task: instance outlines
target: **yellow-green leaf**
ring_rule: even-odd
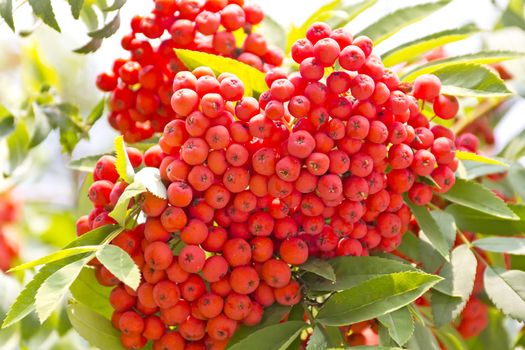
[[[20,271],[26,269],[32,268],[37,266],[50,263],[59,260],[67,258],[72,256],[95,251],[101,247],[98,245],[91,246],[83,246],[66,249],[59,250],[52,253],[43,257],[17,266],[9,270],[9,272]]]
[[[135,174],[133,167],[131,163],[127,154],[126,147],[124,141],[123,136],[117,136],[114,143],[116,154],[116,168],[119,175],[125,182],[129,184],[133,181]]]
[[[456,151],[456,157],[461,160],[465,160],[472,161],[476,162],[502,166],[509,167],[509,164],[506,163],[495,159],[480,155],[475,153],[463,151]]]
[[[471,35],[479,32],[479,28],[474,24],[471,23],[459,28],[446,30],[431,34],[400,45],[392,49],[381,55],[385,66],[393,66],[403,62],[410,62],[417,58],[421,55],[433,49],[449,43],[465,39]]]
[[[458,56],[454,56],[432,61],[416,67],[405,73],[402,76],[403,81],[412,81],[420,75],[434,72],[450,66],[455,66],[461,63],[483,64],[487,64],[499,62],[507,60],[522,58],[524,57],[524,53],[509,51],[483,51],[475,53]]]
[[[268,88],[264,79],[264,73],[253,67],[239,61],[229,58],[197,51],[195,51],[184,49],[175,49],[177,56],[184,64],[188,69],[192,70],[201,66],[209,66],[216,74],[220,74],[224,72],[228,72],[235,75],[244,83],[245,91],[245,95],[249,96],[255,92],[259,94],[267,90]]]

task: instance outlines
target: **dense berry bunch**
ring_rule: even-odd
[[[19,215],[19,208],[20,204],[7,192],[0,195],[0,270],[7,271],[12,266],[13,260],[18,257],[20,249],[20,244],[18,235],[8,226],[16,221]]]
[[[100,74],[97,79],[97,85],[100,90],[111,92],[108,118],[111,125],[122,133],[128,142],[134,142],[149,138],[156,132],[161,132],[166,124],[176,117],[170,107],[171,82],[176,73],[186,69],[174,52],[175,48],[190,49],[234,58],[264,71],[276,66],[280,66],[283,60],[283,53],[280,49],[269,44],[261,34],[252,32],[252,27],[260,23],[265,17],[258,5],[244,4],[244,0],[155,0],[155,7],[149,15],[133,17],[131,24],[132,33],[122,38],[122,47],[130,52],[130,58],[114,60],[112,72]],[[245,38],[243,43],[237,43],[234,33],[240,31]]]
[[[144,223],[122,234],[113,242],[128,252],[142,270],[143,281],[137,292],[123,286],[105,267],[97,266],[97,277],[103,285],[115,285],[111,300],[115,309],[114,324],[122,333],[122,342],[128,348],[140,348],[153,339],[155,349],[187,348],[207,345],[211,348],[223,348],[239,324],[255,325],[260,321],[265,307],[273,304],[292,305],[301,301],[300,285],[293,277],[292,270],[312,256],[327,258],[346,255],[367,255],[371,249],[394,251],[411,221],[411,213],[402,195],[417,205],[429,204],[434,192],[444,193],[453,186],[456,166],[454,133],[441,125],[431,125],[422,112],[426,101],[431,103],[437,117],[449,119],[457,115],[458,103],[454,97],[440,94],[441,82],[432,74],[419,77],[412,86],[399,84],[396,74],[384,68],[379,57],[372,54],[372,42],[366,37],[353,38],[349,33],[316,22],[307,32],[307,39],[298,40],[292,47],[292,57],[300,66],[300,73],[288,76],[276,68],[265,75],[269,89],[257,99],[244,96],[244,83],[232,74],[224,73],[217,77],[207,66],[174,74],[169,101],[174,115],[164,128],[158,144],[147,150],[143,156],[135,149],[127,149],[133,167],[145,166],[158,168],[167,191],[167,199],[161,199],[148,192],[141,197],[139,205],[146,218]],[[114,221],[108,215],[127,185],[119,179],[113,156],[104,156],[97,164],[89,196],[95,207],[91,214],[78,220],[78,234]],[[468,142],[460,142],[462,148],[467,148]]]

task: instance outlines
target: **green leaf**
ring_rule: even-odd
[[[377,3],[377,0],[366,0],[353,4],[339,7],[335,10],[328,11],[322,14],[318,20],[326,22],[328,24],[333,28],[338,28],[346,26],[350,22],[356,17],[363,12]]]
[[[521,321],[525,321],[525,271],[512,270],[506,271],[499,268],[493,268],[487,265],[484,276],[484,284],[487,295],[496,306],[507,315]]]
[[[6,24],[10,27],[12,31],[15,31],[13,16],[12,0],[0,0],[0,15],[4,20]]]
[[[409,25],[419,21],[435,12],[448,4],[452,0],[442,0],[432,3],[425,3],[409,7],[399,9],[379,19],[361,31],[356,36],[364,35],[369,37],[377,44],[387,39]]]
[[[512,51],[483,51],[481,52],[473,53],[460,56],[454,56],[432,61],[416,67],[408,72],[404,73],[402,77],[403,81],[412,81],[420,75],[430,73],[436,74],[435,72],[447,67],[462,67],[469,64],[487,64],[499,62],[507,60],[522,58],[525,54]]]
[[[456,179],[455,185],[446,193],[442,194],[441,196],[450,201],[500,218],[514,220],[519,220],[519,217],[498,197],[491,191],[489,189],[478,183],[473,181],[467,181],[463,179]]]
[[[331,281],[312,273],[305,274],[303,278],[309,290],[316,291],[336,291],[348,289],[358,285],[363,282],[382,276],[387,276],[392,273],[398,272],[417,271],[415,268],[407,264],[384,258],[370,256],[368,257],[338,257],[327,261],[333,268],[336,277],[335,282]]]
[[[84,258],[84,259],[76,261],[59,269],[47,278],[42,284],[38,290],[35,297],[35,305],[38,316],[41,323],[48,319],[51,314],[56,310],[61,302],[68,292],[69,288],[85,265],[89,262],[90,258]]]
[[[511,93],[501,78],[495,73],[482,65],[466,63],[458,63],[454,65],[450,65],[432,72],[434,74],[439,77],[442,83],[441,93],[461,97],[490,97],[507,96]]]
[[[465,178],[467,180],[471,180],[485,175],[498,173],[503,172],[509,170],[507,165],[504,166],[484,163],[479,163],[481,162],[463,160],[462,163],[466,170],[467,174]],[[509,173],[512,169],[512,166],[509,171]]]
[[[11,112],[7,110],[4,106],[0,104],[0,140],[4,137],[10,134],[15,128],[15,119]]]
[[[244,350],[248,349],[253,350],[284,350],[299,336],[301,332],[307,325],[307,324],[301,321],[290,321],[279,324],[266,327],[255,331],[237,343],[228,347],[228,350]]]
[[[313,273],[324,278],[333,282],[337,281],[336,280],[336,276],[333,267],[325,260],[314,258],[310,258],[308,261],[301,265],[300,264],[300,269]]]
[[[94,38],[84,45],[74,50],[73,51],[73,52],[81,54],[85,54],[94,52],[98,50],[101,47],[103,40],[101,39]]]
[[[396,47],[381,55],[385,66],[393,66],[404,62],[411,61],[423,54],[435,48],[440,47],[446,44],[464,39],[475,33],[479,32],[479,28],[474,24],[470,23],[457,29],[449,29],[435,33],[407,42]]]
[[[286,31],[284,27],[272,18],[266,14],[265,14],[264,18],[260,25],[256,31],[264,36],[271,43],[284,50],[286,47]]]
[[[476,273],[477,259],[467,245],[464,244],[457,247],[452,251],[450,263],[446,263],[440,271],[440,275],[446,279],[437,284],[432,292],[432,310],[436,326],[441,326],[456,318],[463,309],[473,290]]]
[[[29,134],[26,126],[24,122],[20,121],[17,125],[15,129],[7,138],[8,159],[9,163],[9,169],[12,173],[18,165],[19,166],[26,158],[28,153],[29,138]]]
[[[413,260],[421,263],[424,271],[432,273],[436,271],[442,264],[446,262],[445,258],[440,254],[437,251],[431,244],[423,240],[411,233],[406,233],[403,237],[402,242],[398,249],[402,253]]]
[[[130,287],[134,290],[139,286],[141,278],[141,274],[139,269],[127,252],[115,245],[106,245],[105,247],[97,252],[96,256],[101,263],[116,277],[122,282]]]
[[[461,151],[457,150],[459,151],[456,151],[456,157],[461,160],[465,160],[482,163],[494,165],[497,165],[505,167],[509,167],[510,166],[506,163],[496,159],[491,158],[476,154],[471,152]]]
[[[72,294],[74,299],[79,302],[105,317],[105,318],[110,320],[114,311],[109,301],[109,298],[112,288],[103,286],[97,281],[95,274],[94,269],[89,267],[84,267],[77,278],[73,283],[70,288]]]
[[[476,247],[486,251],[511,254],[516,255],[525,255],[525,238],[503,237],[489,237],[487,238],[479,239],[471,243]]]
[[[415,324],[414,332],[412,337],[407,344],[407,348],[411,350],[441,350],[438,343],[431,331],[430,328],[426,327],[421,321],[417,320]]]
[[[294,42],[299,39],[305,37],[307,31],[310,26],[314,23],[318,21],[325,21],[331,16],[326,14],[340,7],[342,3],[342,0],[333,0],[320,7],[313,13],[298,27],[292,25],[291,29],[288,32],[287,42],[286,47],[286,52],[289,53]]]
[[[235,75],[244,83],[245,93],[248,96],[253,94],[253,92],[259,94],[267,90],[267,86],[264,78],[264,74],[257,69],[241,62],[230,58],[210,54],[202,52],[183,49],[175,49],[176,55],[190,71],[201,66],[208,66],[217,74],[228,72]]]
[[[41,268],[29,283],[25,287],[17,298],[15,302],[10,309],[2,324],[2,328],[8,327],[22,319],[35,309],[35,298],[37,291],[47,278],[63,267],[79,259],[75,256],[50,263]],[[110,238],[123,230],[113,225],[107,225],[91,231],[81,236],[66,246],[65,249],[89,245],[95,245],[100,244],[105,240]]]
[[[126,2],[126,0],[115,0],[112,5],[111,5],[107,7],[103,8],[103,11],[108,12],[119,10]]]
[[[447,212],[454,216],[456,224],[461,230],[494,235],[511,235],[525,232],[525,205],[519,205],[509,204],[509,208],[517,215],[519,216],[520,220],[514,220],[504,219],[462,206],[453,204],[446,208]]]
[[[450,250],[455,239],[456,231],[453,218],[450,214],[440,211],[434,211],[430,212],[426,207],[413,204],[410,200],[405,200],[405,201],[411,210],[425,236],[432,245],[444,258],[448,260]]]
[[[70,4],[72,16],[76,19],[79,19],[80,16],[80,12],[83,6],[84,2],[84,0],[68,0],[69,5]]]
[[[290,313],[291,307],[279,305],[280,304],[274,304],[264,310],[263,318],[259,324],[253,327],[249,326],[241,325],[236,331],[233,336],[229,341],[229,346],[236,344],[247,337],[254,332],[265,328],[272,325],[277,325],[283,320],[286,315]]]
[[[119,225],[124,227],[126,223],[128,208],[131,199],[140,194],[146,192],[146,187],[142,183],[134,182],[126,187],[126,188],[118,200],[117,203],[112,211],[109,216],[116,220]]]
[[[308,340],[307,347],[306,345],[306,350],[311,350],[324,349],[328,348],[328,343],[324,336],[323,332],[322,331],[319,327],[319,326],[314,327],[314,328],[312,333]]]
[[[525,188],[523,185],[525,182],[525,168],[519,165],[514,165],[509,169],[507,178],[509,183],[513,188],[516,193],[523,199],[525,199]]]
[[[97,120],[101,118],[104,112],[106,103],[106,99],[102,98],[93,108],[90,112],[86,119],[86,123],[89,125],[93,125]]]
[[[34,122],[33,133],[30,141],[28,146],[30,149],[35,147],[45,140],[48,136],[52,129],[49,121],[47,116],[43,112],[40,107],[35,102],[32,107],[34,115]]]
[[[127,184],[132,183],[135,173],[132,165],[127,154],[126,147],[124,141],[123,136],[117,136],[115,140],[114,144],[116,152],[116,168],[119,175]]]
[[[390,336],[398,345],[402,346],[409,340],[412,335],[414,331],[414,321],[410,312],[406,306],[397,310],[387,314],[378,317],[379,322],[381,322],[388,330]]]
[[[402,348],[397,347],[379,346],[353,346],[349,348],[330,348],[326,350],[405,350]]]
[[[73,302],[68,305],[67,310],[67,314],[72,325],[77,332],[91,345],[101,349],[124,350],[124,349],[120,341],[120,333],[113,326],[110,321],[92,310],[87,306],[80,303]]]
[[[434,330],[434,332],[436,337],[446,350],[468,350],[467,344],[461,335],[453,326],[448,325]]]
[[[71,161],[68,165],[69,168],[72,169],[84,172],[93,172],[95,166],[98,161],[101,157],[105,155],[106,154],[99,154],[95,155],[92,155],[77,159]]]
[[[102,39],[107,38],[111,36],[117,31],[120,26],[120,17],[119,13],[117,13],[112,20],[107,23],[101,28],[94,31],[89,32],[88,35],[89,36],[94,39]]]
[[[388,274],[380,276],[361,283],[351,288],[335,294],[330,297],[319,311],[317,318],[318,322],[328,325],[336,326],[368,320],[388,313],[407,305],[419,297],[443,278],[421,272],[411,271]]]
[[[163,199],[167,199],[167,195],[166,188],[161,178],[159,169],[152,167],[146,167],[137,172],[134,178],[134,182],[139,184],[143,184],[149,192],[158,197]]]
[[[42,20],[46,24],[50,27],[59,32],[62,31],[61,30],[56,20],[54,12],[52,7],[51,0],[28,0],[29,3],[33,10],[33,13]]]
[[[101,247],[96,245],[94,246],[83,246],[66,249],[59,250],[41,258],[19,265],[9,270],[9,272],[20,271],[26,269],[32,268],[41,265],[46,264],[63,259],[77,255],[81,254],[95,251]]]

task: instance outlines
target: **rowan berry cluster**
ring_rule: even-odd
[[[20,203],[19,203],[12,197],[10,193],[6,192],[0,195],[0,270],[6,271],[11,267],[14,260],[19,256],[20,248],[19,236],[8,226],[18,220]]]
[[[403,198],[404,193],[417,205],[429,204],[434,192],[446,192],[454,185],[457,164],[454,133],[441,125],[431,125],[422,113],[425,103],[431,103],[436,116],[445,119],[454,118],[459,108],[455,97],[440,94],[441,84],[437,76],[427,75],[418,78],[412,86],[400,84],[396,74],[383,66],[379,57],[373,54],[371,40],[365,37],[354,38],[344,30],[331,30],[326,24],[316,23],[308,30],[306,39],[299,40],[292,46],[292,57],[300,66],[299,73],[288,76],[278,69],[270,70],[265,77],[269,89],[257,98],[244,96],[244,83],[230,72],[217,76],[207,67],[177,72],[173,79],[170,100],[173,117],[164,127],[159,143],[141,155],[135,148],[126,149],[133,167],[145,166],[158,168],[167,190],[166,200],[146,192],[138,203],[147,220],[134,229],[123,233],[112,242],[129,253],[142,271],[143,281],[136,292],[123,285],[103,266],[96,266],[99,283],[115,286],[110,299],[114,308],[114,325],[122,331],[122,342],[129,349],[139,349],[152,339],[155,349],[224,348],[239,324],[255,325],[262,319],[264,308],[275,303],[292,306],[301,300],[300,284],[292,277],[292,268],[306,262],[309,256],[329,257],[347,255],[367,255],[371,249],[394,251],[411,221],[411,213]],[[104,155],[97,164],[89,196],[95,207],[91,214],[78,220],[78,234],[115,221],[108,215],[127,185],[119,179],[114,157]],[[469,142],[461,142],[461,147],[468,148]]]
[[[166,124],[176,117],[170,107],[171,83],[176,72],[187,69],[174,53],[174,48],[183,48],[215,54],[233,58],[250,65],[262,71],[281,65],[284,55],[280,49],[267,43],[263,35],[251,31],[253,26],[263,21],[264,14],[258,5],[244,4],[244,0],[155,0],[155,7],[149,15],[134,17],[131,22],[132,33],[122,38],[122,47],[131,53],[129,58],[115,60],[111,72],[100,74],[97,78],[97,86],[100,90],[111,93],[108,119],[111,126],[123,134],[127,142],[135,142],[149,138],[156,132],[161,132]],[[239,48],[234,32],[241,32],[245,39]]]

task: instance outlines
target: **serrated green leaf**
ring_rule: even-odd
[[[333,268],[336,277],[335,282],[331,281],[312,273],[305,274],[303,278],[309,290],[316,291],[335,291],[348,289],[368,280],[393,273],[397,272],[412,271],[418,271],[414,267],[394,260],[384,258],[369,256],[371,257],[338,257],[327,261]]]
[[[404,62],[411,61],[423,54],[435,48],[440,47],[446,44],[464,39],[475,33],[479,32],[479,28],[474,24],[471,23],[459,28],[453,29],[449,29],[428,35],[400,45],[381,55],[385,66],[393,66]]]
[[[84,0],[68,0],[69,5],[70,4],[72,16],[76,19],[78,19],[80,16],[80,12],[83,6],[84,2]]]
[[[455,217],[456,225],[463,230],[473,232],[495,235],[511,235],[525,232],[525,206],[523,205],[508,204],[509,207],[521,220],[514,220],[504,219],[459,205],[453,204],[446,207],[446,211]]]
[[[135,172],[127,154],[126,147],[124,141],[123,136],[119,136],[115,138],[114,144],[116,153],[116,169],[120,177],[128,184],[132,183],[135,175]]]
[[[202,52],[183,49],[175,49],[176,55],[190,71],[201,66],[208,66],[217,74],[228,72],[235,75],[244,83],[245,93],[246,96],[250,96],[254,92],[259,94],[267,90],[267,86],[264,78],[264,74],[257,69],[241,62],[230,58],[210,54]]]
[[[415,324],[414,332],[412,337],[407,344],[407,348],[411,350],[440,350],[439,345],[432,332],[430,328],[426,327],[421,321],[417,320]]]
[[[41,258],[25,263],[19,265],[9,270],[9,272],[20,271],[26,269],[32,268],[37,266],[46,264],[84,253],[93,252],[101,247],[97,245],[92,246],[83,246],[66,249],[59,250],[52,253]]]
[[[411,271],[388,274],[380,276],[361,283],[351,288],[335,294],[330,297],[319,311],[317,318],[318,322],[327,325],[336,326],[368,320],[396,310],[407,305],[419,297],[443,278],[421,272]]]
[[[7,144],[9,167],[9,171],[13,172],[15,168],[21,164],[26,158],[28,153],[29,137],[29,133],[27,129],[26,125],[23,121],[19,121],[12,133],[6,138]]]
[[[89,125],[92,125],[101,118],[104,112],[106,103],[106,99],[102,98],[93,108],[90,112],[86,119],[86,123]]]
[[[446,279],[437,284],[432,292],[432,301],[431,305],[435,324],[439,327],[449,322],[458,316],[466,304],[472,292],[476,275],[477,259],[467,245],[464,244],[457,247],[452,251],[450,263],[446,263],[440,271],[440,275]]]
[[[522,53],[511,51],[483,51],[476,53],[468,54],[460,56],[454,56],[432,61],[416,67],[408,72],[404,73],[402,77],[403,81],[412,81],[420,75],[429,73],[433,73],[447,67],[456,66],[460,64],[487,64],[520,58],[525,55]]]
[[[84,172],[93,172],[95,166],[99,159],[106,154],[98,154],[96,155],[92,155],[77,159],[71,161],[67,166],[71,169],[76,170]]]
[[[228,350],[243,350],[247,349],[254,350],[280,350],[285,349],[298,337],[301,332],[307,325],[307,324],[301,321],[290,321],[279,324],[266,327],[258,330],[249,335],[237,343],[228,347]]]
[[[509,169],[507,178],[514,191],[523,199],[525,199],[525,186],[522,185],[525,183],[525,169],[520,165],[514,165]]]
[[[506,271],[502,269],[489,266],[487,265],[484,276],[484,284],[486,293],[494,304],[504,313],[520,321],[525,321],[525,271],[512,270]]]
[[[489,69],[481,65],[466,63],[459,63],[454,65],[450,65],[432,72],[434,74],[439,77],[442,83],[441,93],[461,97],[488,97],[507,96],[511,93],[501,78],[495,73]]]
[[[119,247],[115,245],[107,245],[102,249],[96,252],[96,256],[101,263],[116,277],[122,282],[130,287],[134,290],[138,289],[141,279],[141,274],[139,269],[129,254]]]
[[[410,312],[406,306],[397,310],[387,314],[378,317],[379,322],[381,322],[388,330],[390,336],[398,345],[402,346],[409,340],[412,335],[414,331],[414,321]]]
[[[81,47],[74,50],[72,50],[76,53],[83,54],[91,53],[96,51],[101,47],[103,40],[101,39],[94,38],[87,43]]]
[[[306,350],[312,350],[325,349],[328,347],[328,343],[324,336],[323,332],[322,331],[319,327],[319,326],[314,327],[314,328],[312,333],[308,340],[307,347],[306,345]]]
[[[51,131],[51,126],[49,121],[47,115],[44,114],[39,105],[35,103],[32,108],[34,115],[34,122],[33,133],[30,140],[29,145],[30,149],[35,147],[45,140]]]
[[[56,310],[61,302],[68,292],[69,288],[85,265],[89,262],[90,258],[86,258],[76,261],[61,268],[48,277],[42,284],[35,295],[35,307],[41,324],[48,319],[52,312]]]
[[[453,326],[448,325],[434,330],[434,333],[436,337],[446,350],[468,350],[467,344],[461,335]]]
[[[35,309],[35,297],[38,289],[47,278],[63,267],[73,262],[78,260],[78,256],[76,256],[50,263],[41,268],[29,283],[25,287],[17,298],[15,302],[11,307],[7,315],[3,321],[2,328],[6,328],[21,320]],[[66,246],[65,249],[89,245],[101,244],[105,240],[110,238],[123,230],[113,225],[107,225],[91,231],[81,236]]]
[[[497,165],[505,167],[509,167],[509,164],[499,160],[480,155],[475,153],[463,151],[456,151],[456,157],[461,160],[466,160],[475,162],[488,164],[493,165]]]
[[[445,258],[440,254],[436,250],[431,244],[409,232],[404,235],[401,245],[397,248],[401,253],[415,261],[420,262],[424,271],[432,273],[436,271],[442,264],[446,262]]]
[[[109,301],[109,298],[112,288],[103,286],[97,281],[94,268],[84,267],[78,277],[73,283],[70,288],[73,298],[87,307],[105,317],[106,319],[111,320],[112,314],[114,310]]]
[[[112,20],[108,22],[101,28],[94,31],[89,32],[88,35],[89,36],[94,39],[101,39],[108,38],[114,34],[118,29],[120,26],[120,16],[118,12],[113,18]]]
[[[0,15],[8,25],[14,33],[15,29],[13,15],[12,0],[0,0]]]
[[[333,268],[327,261],[315,258],[311,258],[299,267],[301,269],[315,274],[333,282],[337,281],[336,280],[336,276]]]
[[[525,238],[509,237],[487,237],[471,242],[476,247],[486,251],[511,254],[516,255],[525,255]]]
[[[56,20],[54,12],[52,7],[51,0],[28,0],[29,3],[33,10],[33,13],[38,17],[46,24],[50,27],[59,32],[62,31],[61,30]]]
[[[167,199],[167,195],[166,188],[162,181],[159,169],[151,167],[145,167],[135,174],[134,182],[144,185],[149,192],[158,197],[163,199]]]
[[[134,197],[142,193],[146,192],[146,187],[142,183],[138,182],[134,182],[126,187],[126,188],[118,200],[117,203],[109,215],[111,217],[121,226],[125,226],[126,221],[127,217],[127,212],[130,200]]]
[[[109,320],[91,310],[89,307],[77,302],[73,302],[68,305],[67,310],[67,314],[70,321],[75,330],[91,345],[101,349],[124,350],[120,340],[120,333],[114,328]]]
[[[477,162],[464,160],[461,162],[463,166],[466,171],[466,175],[465,180],[471,180],[485,175],[498,173],[503,172],[508,170],[508,166],[504,166]]]
[[[399,9],[379,19],[361,31],[356,36],[364,35],[369,37],[377,44],[387,39],[409,25],[419,21],[435,12],[448,4],[452,0],[442,0],[431,3],[425,3]]]
[[[123,6],[126,2],[126,0],[115,0],[112,5],[111,5],[102,9],[104,10],[102,11],[109,12],[118,10],[123,7]]]
[[[410,200],[405,200],[412,212],[425,236],[435,249],[448,261],[450,250],[454,241],[456,232],[453,217],[445,212],[439,211],[434,211],[430,212],[426,207],[413,204]]]
[[[13,115],[2,105],[0,103],[0,140],[5,137],[9,135],[15,128],[15,119]]]
[[[441,196],[450,201],[491,215],[505,219],[514,220],[519,220],[519,218],[503,201],[487,188],[477,182],[464,180],[465,179],[456,179],[455,185],[446,193],[442,194]]]

